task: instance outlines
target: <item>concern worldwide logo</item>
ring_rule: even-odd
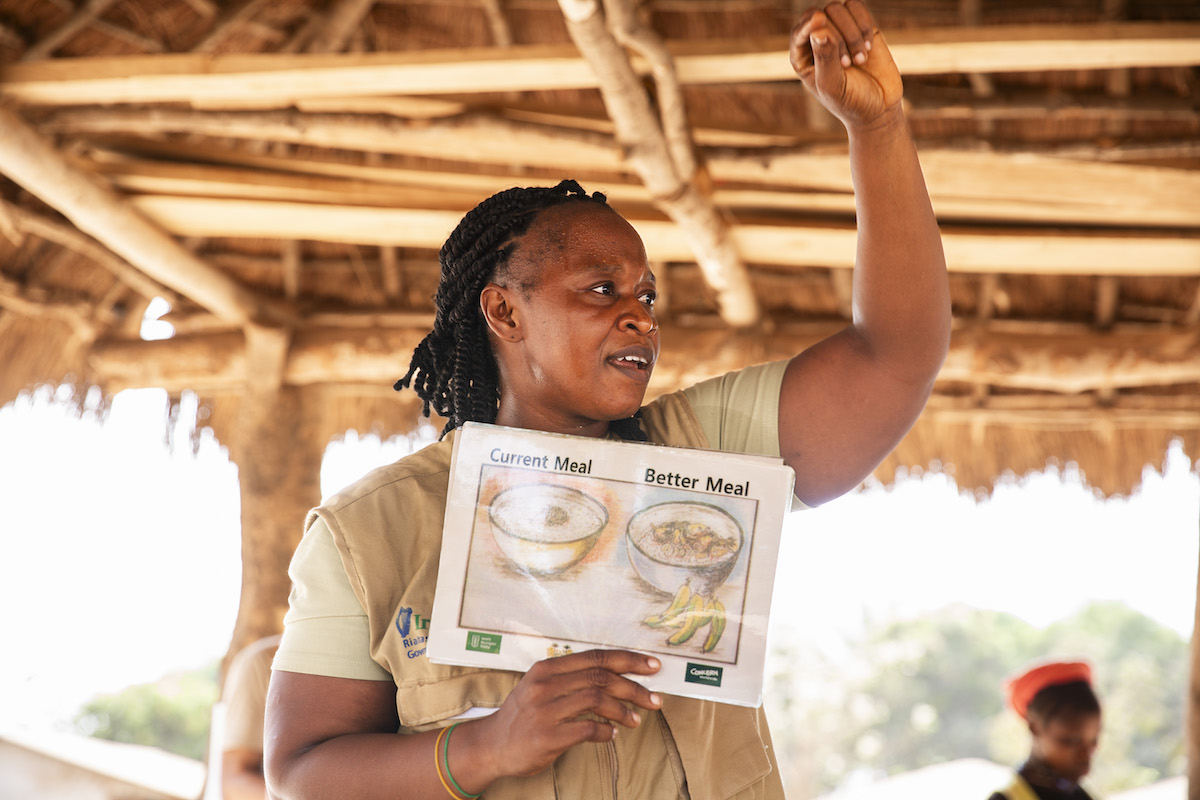
[[[686,666],[685,675],[685,682],[700,684],[719,687],[722,681],[723,667],[701,664],[692,663],[688,662]]]

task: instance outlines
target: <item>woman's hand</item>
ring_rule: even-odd
[[[483,771],[474,774],[486,781],[501,775],[530,776],[546,768],[567,749],[579,743],[610,741],[616,734],[616,725],[633,728],[642,721],[637,709],[655,710],[661,707],[660,697],[624,675],[654,675],[662,665],[656,658],[625,650],[593,650],[538,662],[526,673],[497,712],[475,723],[462,725],[455,733],[450,757],[459,746],[477,758],[485,758],[493,763],[475,765]],[[459,766],[453,772],[465,790],[474,793],[485,787],[459,775]]]
[[[846,0],[808,9],[791,32],[790,57],[792,66],[806,87],[818,97],[824,106],[849,128],[874,126],[897,114],[903,91],[900,74],[870,12],[861,0]]]

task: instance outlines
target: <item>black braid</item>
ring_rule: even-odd
[[[433,328],[414,351],[408,371],[394,386],[395,390],[411,387],[423,401],[422,413],[428,418],[431,408],[448,420],[442,435],[468,421],[495,422],[500,400],[498,371],[478,305],[483,287],[503,270],[518,241],[542,210],[568,202],[588,201],[606,205],[606,197],[598,191],[590,196],[573,180],[565,180],[554,187],[511,188],[486,199],[465,215],[439,252],[441,275],[435,299],[436,311]],[[611,423],[610,430],[624,439],[647,440],[638,422],[639,415]]]

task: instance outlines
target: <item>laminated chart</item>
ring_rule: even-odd
[[[545,658],[598,647],[631,649],[656,655],[664,664],[658,675],[637,679],[656,691],[751,706],[760,705],[767,630],[782,522],[791,505],[793,473],[780,459],[667,446],[566,436],[469,422],[456,434],[438,583],[427,653],[434,662],[522,671]]]

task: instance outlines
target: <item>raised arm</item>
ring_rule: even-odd
[[[787,369],[781,394],[779,429],[782,455],[796,473],[796,495],[810,505],[822,503],[856,487],[902,439],[923,408],[949,345],[950,307],[945,261],[940,235],[901,104],[902,80],[882,34],[862,0],[845,0],[807,11],[793,31],[790,56],[799,78],[846,127],[857,212],[858,241],[853,280],[853,320],[847,328],[797,355]]]

